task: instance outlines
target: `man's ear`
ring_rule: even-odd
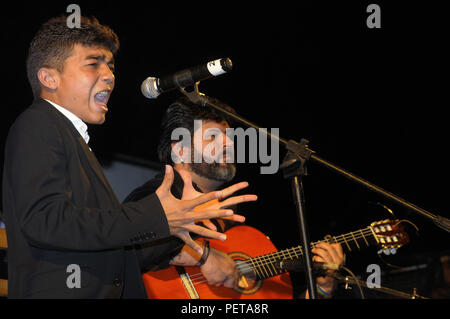
[[[181,141],[175,142],[175,141],[171,143],[172,154],[177,160],[177,162],[182,162],[183,150],[183,144]]]
[[[171,151],[172,161],[175,163],[188,163],[190,160],[190,147],[184,144],[182,140],[177,142],[175,141],[171,143],[171,145],[172,153]]]
[[[58,88],[59,84],[59,75],[58,71],[52,68],[46,68],[44,67],[39,69],[37,75],[40,82],[43,87],[44,90],[54,91]]]

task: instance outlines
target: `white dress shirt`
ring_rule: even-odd
[[[79,118],[71,112],[64,108],[49,100],[45,99],[45,100],[51,104],[59,111],[69,119],[72,123],[76,129],[83,138],[85,141],[87,145],[88,143],[90,138],[87,131],[87,125]]]

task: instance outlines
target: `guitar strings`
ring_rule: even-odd
[[[295,254],[295,258],[299,257],[297,254],[303,255],[302,246],[298,246],[292,248],[258,257],[243,261],[244,267],[247,266],[245,271],[252,270],[254,269],[256,273],[259,277],[263,279],[268,277],[273,276],[273,270],[277,274],[283,272],[281,269],[276,269],[276,267],[272,264],[280,259],[288,257],[293,260],[291,253]],[[355,239],[359,239],[364,238],[367,245],[369,245],[366,239],[366,235],[374,235],[369,227],[368,228],[347,234],[335,236],[336,237],[331,238],[333,243],[341,243],[341,244],[345,242],[350,251],[351,251],[348,241]],[[330,239],[326,239],[310,244],[314,248],[319,242],[326,242],[330,243]],[[272,269],[266,266],[272,266]]]
[[[313,248],[318,244],[322,242],[335,243],[339,243],[348,242],[348,240],[353,239],[359,239],[364,238],[371,233],[370,228],[369,230],[365,230],[356,236],[347,234],[334,237],[333,240],[327,239],[312,243],[310,244]],[[286,257],[285,254],[288,254],[291,259],[290,253],[296,254],[298,252],[303,255],[302,246],[298,246],[296,247],[295,247],[262,256],[253,258],[255,260],[263,258],[263,259],[269,257],[273,255],[279,255],[276,257],[280,257],[280,255],[283,255],[283,257]],[[343,237],[340,240],[339,237]],[[298,257],[297,255],[294,257]]]
[[[291,253],[295,254],[295,258],[299,257],[297,254],[303,255],[303,251],[301,246],[297,246],[292,248],[245,260],[240,260],[236,261],[237,266],[241,273],[245,273],[254,269],[259,277],[262,278],[273,276],[272,270],[269,267],[268,272],[265,266],[271,265],[276,275],[280,272],[285,272],[280,269],[276,269],[276,267],[272,264],[281,258],[288,258],[293,259]],[[333,237],[329,239],[322,240],[310,244],[313,248],[318,244],[322,242],[333,243],[345,243],[349,250],[351,251],[351,247],[349,246],[348,241],[352,242],[363,238],[367,246],[369,246],[366,236],[374,234],[369,226],[368,228]],[[201,272],[199,273],[189,274],[192,283],[196,285],[208,282]],[[257,269],[264,270],[266,276],[258,273]],[[252,268],[250,263],[254,264]],[[360,249],[359,245],[356,246]]]
[[[272,263],[276,261],[281,257],[286,258],[286,252],[289,256],[288,257],[292,259],[293,258],[290,254],[291,251],[298,258],[297,252],[301,255],[303,254],[302,247],[298,246],[292,248],[262,256],[254,258],[248,260],[236,261],[237,267],[243,272],[254,269],[259,277],[263,278],[271,275],[273,276],[272,270],[269,268],[270,275],[267,271],[264,266],[271,265],[273,269],[277,275],[277,270]],[[346,242],[350,251],[351,249],[348,245],[347,240],[366,238],[364,237],[372,233],[369,227],[365,229],[350,233],[349,234],[339,235],[332,238],[334,242],[340,242],[338,243]],[[207,282],[201,273],[191,275],[191,279],[194,284]],[[326,239],[311,244],[313,247],[321,242],[326,242],[330,243],[330,239]],[[258,268],[266,273],[266,276],[261,275],[263,274],[258,274]],[[256,265],[251,266],[248,262],[252,263],[255,261]],[[339,239],[340,236],[343,239]],[[366,242],[367,246],[368,244],[367,240]],[[355,232],[357,236],[354,235]]]

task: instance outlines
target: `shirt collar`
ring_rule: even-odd
[[[81,119],[71,112],[69,111],[65,108],[60,106],[50,100],[44,99],[51,104],[59,111],[70,120],[76,129],[83,138],[85,141],[87,145],[88,143],[90,138],[87,131],[87,126]]]

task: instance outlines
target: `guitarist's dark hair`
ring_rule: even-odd
[[[172,147],[171,148],[172,143],[178,140],[172,140],[172,132],[178,128],[186,128],[190,133],[192,139],[194,131],[194,120],[214,121],[219,123],[226,121],[231,128],[235,123],[227,115],[215,110],[215,109],[198,105],[192,102],[187,97],[182,96],[169,106],[164,115],[161,124],[161,132],[157,149],[157,154],[159,159],[162,163],[172,165],[173,163],[171,155]],[[219,105],[228,111],[234,113],[236,113],[233,108],[216,99],[210,98],[214,103]]]

